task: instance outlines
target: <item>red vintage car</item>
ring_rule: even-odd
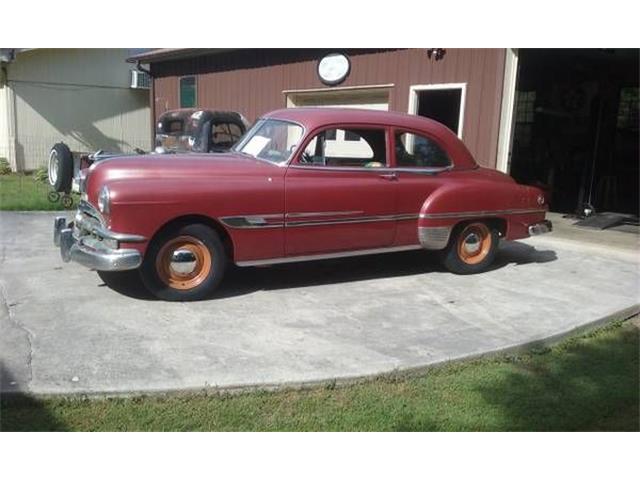
[[[438,250],[446,269],[459,274],[482,272],[494,261],[500,238],[513,240],[551,231],[551,223],[545,220],[546,200],[541,189],[517,184],[510,176],[479,166],[461,140],[445,126],[426,118],[397,113],[350,109],[301,108],[274,111],[260,118],[229,153],[138,156],[100,162],[91,167],[74,221],[68,225],[62,216],[55,219],[54,242],[60,246],[62,259],[79,262],[112,281],[116,272],[137,269],[146,287],[160,299],[184,301],[206,298],[218,287],[230,261],[239,266],[266,265],[416,249]]]

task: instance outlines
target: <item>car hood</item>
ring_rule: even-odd
[[[258,175],[273,174],[281,168],[274,164],[243,154],[229,152],[218,154],[152,154],[109,158],[93,165],[89,170],[92,177],[99,177],[102,181],[131,179],[136,178],[176,178],[209,176],[252,175]]]
[[[115,157],[96,163],[89,168],[85,189],[87,200],[96,206],[99,191],[105,184],[111,190],[115,189],[119,191],[118,197],[123,200],[140,197],[149,198],[157,196],[161,192],[173,198],[178,198],[183,191],[188,190],[194,191],[211,189],[212,185],[231,185],[240,182],[245,184],[253,178],[283,178],[286,168],[242,154],[232,153],[222,154],[155,154],[119,157]]]

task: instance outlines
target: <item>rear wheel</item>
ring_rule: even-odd
[[[460,226],[455,229],[447,248],[443,253],[442,260],[445,267],[450,271],[459,274],[469,274],[478,273],[486,270],[494,261],[497,251],[499,243],[499,233],[484,222],[472,222]]]
[[[157,297],[169,301],[186,301],[199,300],[207,297],[217,288],[223,277],[227,261],[226,253],[218,234],[211,228],[202,224],[189,224],[172,229],[159,235],[148,248],[140,271],[145,286]]]

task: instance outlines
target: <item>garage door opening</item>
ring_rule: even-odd
[[[614,212],[637,216],[639,208],[639,182],[638,79],[639,61],[638,50],[610,49],[550,50],[526,49],[519,51],[519,70],[516,86],[515,105],[510,174],[521,183],[538,185],[549,192],[551,211],[583,215],[586,208],[601,212]]]
[[[437,121],[443,124],[458,135],[461,139],[464,114],[464,108],[466,84],[440,84],[434,85],[412,86],[410,92],[409,109],[409,113],[420,115]]]

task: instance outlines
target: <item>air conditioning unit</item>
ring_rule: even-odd
[[[130,70],[130,77],[131,81],[130,84],[130,88],[135,89],[150,89],[150,76],[146,73],[136,70]]]

